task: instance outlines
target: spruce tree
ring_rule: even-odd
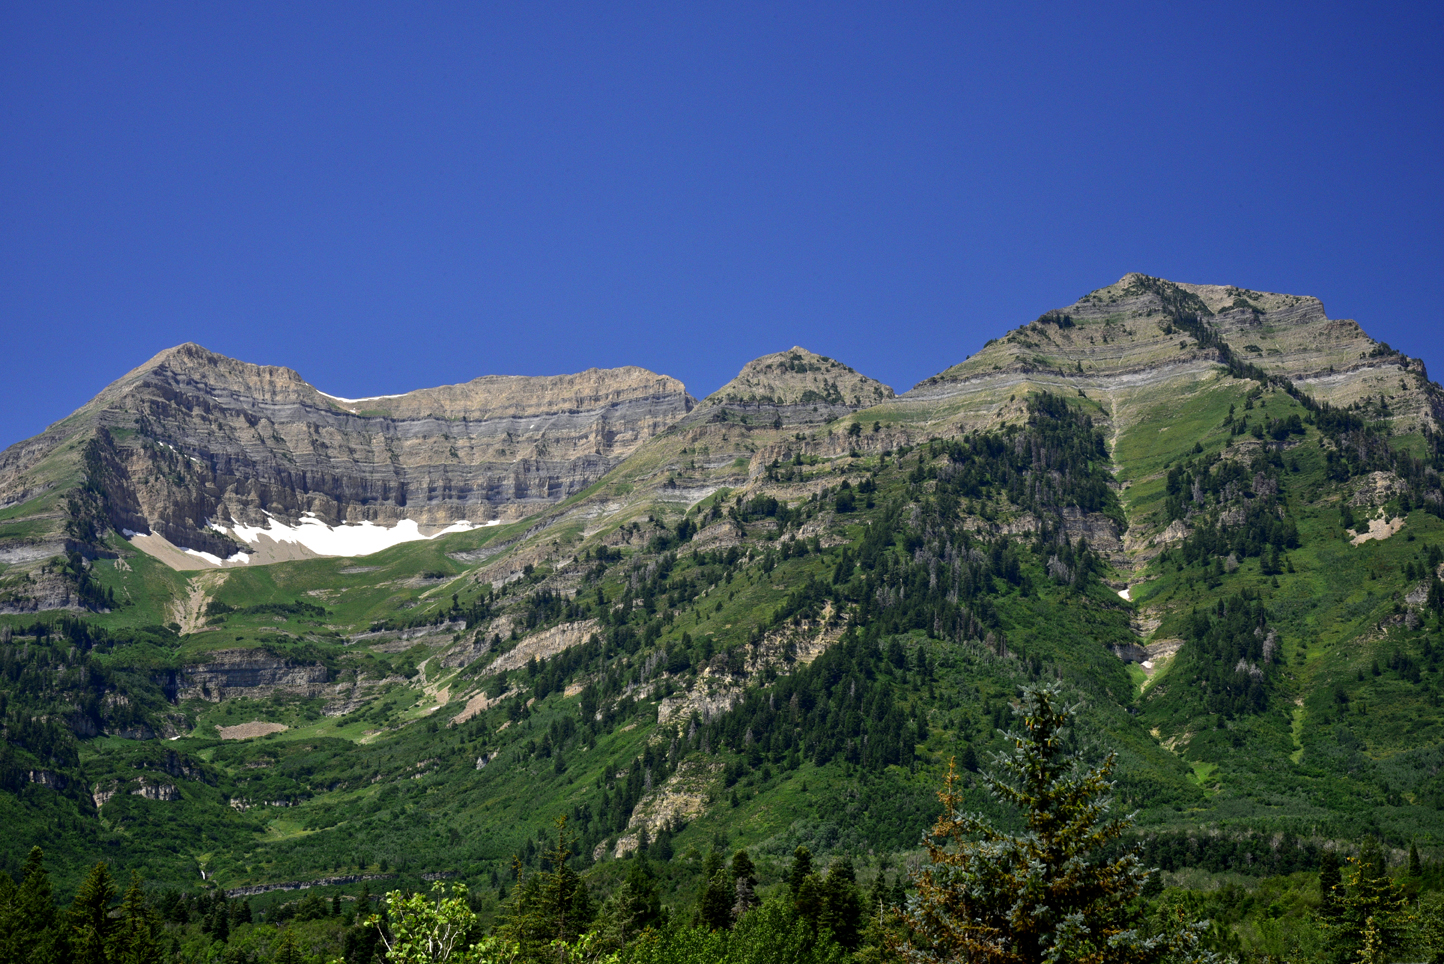
[[[95,864],[82,883],[68,912],[68,917],[72,938],[72,959],[75,964],[109,964],[111,939],[113,924],[109,916],[110,906],[114,899],[116,891],[107,865],[102,861]]]
[[[798,916],[813,926],[819,926],[825,909],[825,896],[822,880],[815,874],[808,874],[800,881],[794,892],[794,910]]]
[[[58,964],[69,961],[71,956],[68,931],[63,919],[57,914],[53,891],[44,862],[44,851],[38,846],[31,849],[22,868],[22,882],[13,895],[7,920],[1,921],[5,926],[0,931],[0,961],[10,964]]]
[[[704,862],[704,885],[698,896],[696,915],[697,923],[712,930],[725,930],[730,926],[732,919],[731,911],[735,900],[735,883],[724,862],[722,854],[714,850],[709,852]]]
[[[865,913],[862,893],[857,886],[855,871],[850,861],[844,859],[833,862],[822,884],[823,904],[819,924],[832,932],[834,939],[849,950],[857,947]]]
[[[924,840],[932,864],[914,877],[917,891],[902,919],[903,930],[892,938],[895,949],[908,961],[964,960],[992,964],[1083,964],[1150,964],[1168,951],[1166,939],[1141,934],[1142,913],[1135,900],[1149,876],[1135,852],[1115,847],[1132,820],[1108,817],[1114,754],[1094,769],[1086,768],[1082,753],[1071,745],[1069,730],[1078,710],[1065,704],[1059,684],[1026,686],[1014,712],[1022,728],[1007,735],[1013,750],[993,757],[999,773],[984,773],[983,782],[998,800],[1019,810],[1027,827],[1022,833],[1006,833],[981,814],[964,812],[957,770],[951,765],[939,797],[944,810]]]
[[[571,942],[585,932],[594,915],[594,908],[586,884],[569,864],[575,837],[567,828],[567,819],[564,814],[556,819],[556,843],[544,853],[551,870],[531,875],[520,881],[513,895],[512,905],[503,931],[508,938],[526,948],[543,946],[555,940]]]
[[[146,904],[140,878],[133,872],[121,905],[121,914],[115,930],[111,959],[114,964],[157,964],[162,959],[158,938],[158,920]]]
[[[734,855],[731,866],[731,872],[734,883],[734,892],[735,896],[731,911],[733,921],[739,920],[749,911],[760,903],[755,892],[757,882],[755,868],[746,850],[740,850]]]
[[[658,884],[649,863],[644,855],[639,855],[628,870],[624,886],[626,898],[625,907],[628,921],[633,933],[639,933],[646,928],[658,926],[663,918]]]
[[[789,873],[789,883],[792,893],[796,897],[803,879],[812,873],[811,864],[811,854],[807,847],[799,845],[794,852],[793,863]]]
[[[287,928],[283,933],[274,954],[274,964],[303,964],[303,957],[295,936],[291,929]]]
[[[1331,947],[1338,961],[1359,960],[1366,950],[1372,955],[1387,954],[1403,947],[1414,919],[1403,891],[1389,877],[1382,848],[1377,839],[1370,837],[1365,839],[1358,856],[1349,858],[1342,892],[1337,899],[1335,913],[1328,920]]]
[[[617,950],[624,950],[649,928],[659,927],[664,920],[659,887],[646,856],[639,853],[630,861],[623,883],[607,899],[598,915],[596,929],[603,946]]]

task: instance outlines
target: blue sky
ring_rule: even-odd
[[[700,398],[755,356],[801,343],[903,389],[973,353],[985,340],[1136,269],[1167,278],[1309,294],[1444,375],[1444,177],[1444,5],[818,3],[526,3],[5,4],[0,9],[0,229],[0,446],[32,435],[159,350],[188,340],[248,361],[291,366],[322,390],[345,396],[392,393],[494,373],[538,374],[634,364],[679,377]]]

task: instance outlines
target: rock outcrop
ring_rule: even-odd
[[[256,649],[232,649],[213,652],[206,663],[186,666],[177,675],[177,695],[179,699],[201,699],[214,702],[236,698],[263,699],[277,693],[311,696],[321,695],[327,682],[327,671],[324,666],[313,664],[295,664]]]

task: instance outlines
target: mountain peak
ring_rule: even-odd
[[[749,406],[820,406],[832,409],[858,410],[894,397],[894,392],[889,386],[863,375],[844,363],[795,345],[790,350],[765,355],[748,362],[737,376],[707,398],[705,402],[715,405],[727,404]]]

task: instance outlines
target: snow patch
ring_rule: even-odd
[[[323,396],[345,404],[356,404],[360,402],[379,399],[394,398],[402,397],[408,393],[368,396],[363,398],[353,399],[336,396],[317,390]]]
[[[211,528],[230,534],[249,544],[258,545],[263,535],[277,542],[286,542],[299,545],[318,555],[350,557],[368,555],[407,542],[428,540],[443,535],[467,531],[500,524],[500,520],[492,520],[482,524],[473,524],[465,520],[458,521],[431,535],[423,534],[415,521],[404,519],[389,528],[369,521],[332,527],[317,518],[314,513],[306,512],[294,527],[269,515],[266,527],[238,525],[228,526],[210,522]]]
[[[177,547],[182,553],[199,558],[216,566],[220,566],[226,563],[239,564],[249,564],[250,554],[243,552],[238,552],[223,560],[215,554],[199,551],[184,547]]]
[[[1123,599],[1127,601],[1131,601],[1131,588],[1126,588],[1123,590],[1118,591],[1118,595]]]

